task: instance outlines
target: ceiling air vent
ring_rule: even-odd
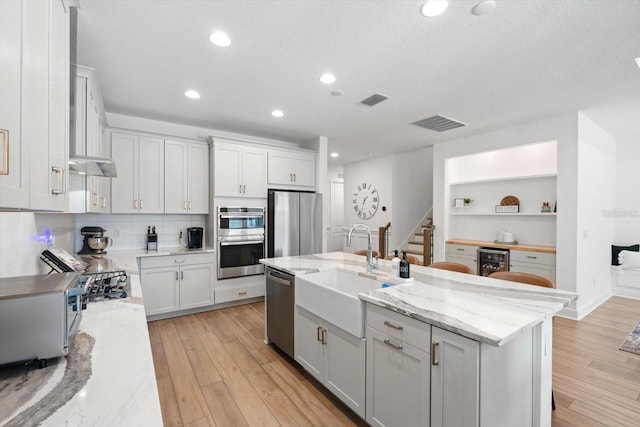
[[[369,106],[373,106],[383,101],[388,99],[388,97],[384,95],[377,93],[361,101],[361,105],[362,104]]]
[[[422,120],[420,120],[412,123],[412,124],[431,130],[439,132],[447,131],[453,129],[464,126],[466,126],[465,124],[448,118],[440,115],[436,115]]]

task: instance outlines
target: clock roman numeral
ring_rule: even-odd
[[[359,210],[357,206],[358,205],[354,206],[354,210],[356,213],[360,211]]]
[[[358,186],[357,189],[359,191],[363,190],[362,189],[361,186]]]
[[[378,202],[378,198],[376,197],[374,197],[373,200],[374,203]]]
[[[353,202],[354,204],[357,203],[357,199],[353,199]]]

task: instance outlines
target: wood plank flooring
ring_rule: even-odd
[[[366,424],[287,356],[264,343],[264,302],[246,305],[148,323],[164,422],[165,426],[362,426]],[[552,413],[553,427],[614,426],[640,426],[640,356],[618,350],[619,345],[640,319],[640,301],[613,297],[580,322],[559,318],[554,318],[553,386],[557,409]]]

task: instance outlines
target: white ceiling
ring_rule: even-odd
[[[443,16],[425,19],[419,12],[423,1],[377,0],[220,1],[216,0],[84,0],[79,11],[78,63],[97,68],[107,112],[118,113],[301,143],[319,135],[328,136],[330,150],[340,152],[339,164],[381,154],[405,151],[513,124],[581,110],[619,139],[640,135],[640,70],[633,59],[640,56],[640,0],[496,0],[497,6],[489,15],[477,16],[470,13],[477,1],[453,0]],[[440,134],[409,124],[438,113],[469,125]],[[233,42],[229,48],[218,48],[207,39],[214,30],[226,30]],[[360,106],[360,101],[377,92],[391,97],[375,107]],[[328,70],[338,77],[333,86],[322,85],[317,77]],[[182,94],[189,87],[198,90],[203,96],[195,102]],[[277,107],[286,114],[278,120],[269,114]],[[331,96],[331,90],[343,90],[343,96]]]

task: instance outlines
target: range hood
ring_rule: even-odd
[[[69,0],[70,26],[70,80],[69,84],[70,90],[69,139],[70,156],[69,154],[69,171],[76,174],[106,177],[116,177],[116,168],[113,159],[93,157],[80,155],[85,153],[84,147],[78,147],[85,142],[76,140],[76,128],[77,124],[75,120],[77,103],[76,100],[76,90],[77,50],[77,31],[78,9],[79,5],[77,1]]]
[[[69,157],[69,170],[72,172],[85,175],[107,177],[117,177],[116,168],[113,159],[102,158],[86,156],[79,156],[73,155]]]

